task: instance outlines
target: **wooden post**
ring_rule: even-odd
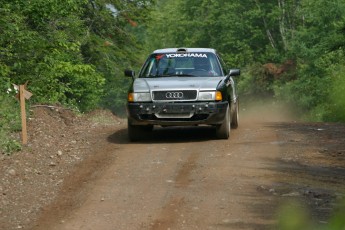
[[[29,100],[32,95],[32,93],[26,90],[26,87],[28,83],[28,81],[23,85],[19,85],[19,88],[18,85],[12,84],[15,89],[18,90],[18,94],[16,96],[17,100],[18,98],[20,102],[21,113],[22,129],[22,144],[25,145],[26,145],[28,141],[27,138],[27,132],[26,115],[26,111],[25,100]]]
[[[25,100],[24,91],[25,93],[25,87],[24,85],[20,85],[19,88],[19,93],[20,103],[21,111],[22,129],[22,144],[25,145],[27,144],[27,130],[26,117]]]

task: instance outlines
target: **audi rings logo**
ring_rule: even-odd
[[[167,92],[165,95],[166,98],[169,99],[179,99],[183,98],[183,92]]]

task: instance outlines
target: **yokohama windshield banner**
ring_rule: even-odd
[[[188,57],[203,58],[207,58],[207,54],[203,53],[174,53],[170,54],[166,54],[166,57],[169,58],[179,58]]]

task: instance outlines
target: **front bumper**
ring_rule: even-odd
[[[173,103],[159,103],[155,102],[147,103],[127,103],[127,113],[129,121],[133,125],[152,125],[175,126],[181,126],[205,124],[210,125],[214,125],[221,124],[225,118],[226,110],[228,104],[227,100],[223,102],[195,102],[181,103],[177,102]]]

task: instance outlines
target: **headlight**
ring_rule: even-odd
[[[222,95],[220,91],[209,91],[205,92],[199,92],[198,100],[201,101],[218,101],[222,100]]]
[[[150,93],[129,93],[128,96],[128,102],[146,102],[151,101],[151,97]]]

